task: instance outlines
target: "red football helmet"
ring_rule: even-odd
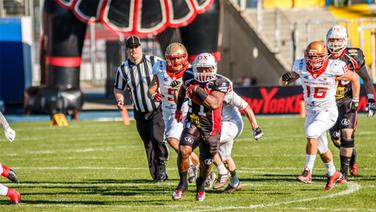
[[[312,71],[316,71],[323,67],[324,65],[328,60],[328,53],[327,48],[324,42],[320,41],[312,41],[307,47],[305,51],[304,56],[306,63],[307,70]]]
[[[185,46],[180,43],[176,42],[174,42],[169,45],[166,49],[165,53],[165,57],[167,65],[167,71],[176,75],[183,71],[185,71],[188,67],[189,63],[188,62],[188,54],[186,49]]]

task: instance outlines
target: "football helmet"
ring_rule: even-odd
[[[328,49],[333,56],[337,57],[346,49],[348,41],[348,36],[347,31],[345,27],[339,25],[335,25],[329,29],[326,36],[326,40],[328,48]]]
[[[209,53],[202,53],[198,55],[197,55],[196,59],[193,61],[192,65],[193,73],[195,80],[202,83],[203,82],[207,82],[211,80],[215,79],[217,72],[217,63],[213,55]]]
[[[180,73],[181,71],[185,71],[188,67],[189,63],[188,62],[188,54],[186,49],[184,45],[180,43],[176,42],[174,42],[169,45],[166,49],[165,53],[165,57],[167,65],[167,71],[176,74]]]
[[[328,55],[327,48],[324,42],[320,41],[312,41],[307,47],[305,51],[304,56],[306,62],[307,70],[312,71],[316,71],[323,67],[324,65],[328,60]]]

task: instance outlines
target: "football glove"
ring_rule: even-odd
[[[358,106],[359,102],[359,99],[355,99],[353,98],[350,104],[350,108],[349,106],[350,112],[354,112],[357,111]]]
[[[199,86],[199,84],[192,84],[188,86],[186,90],[187,96],[189,97],[193,96],[192,95]]]
[[[293,75],[292,72],[286,72],[288,73],[284,73],[282,76],[282,80],[287,82],[293,79]]]
[[[178,123],[182,121],[183,117],[183,115],[182,111],[177,109],[175,112],[175,119],[176,119]]]
[[[151,99],[156,102],[160,102],[162,100],[161,97],[160,93],[158,92],[155,93],[151,95]]]
[[[366,111],[368,111],[368,117],[370,117],[374,115],[376,109],[375,107],[375,103],[374,99],[370,99],[372,98],[368,99],[367,108],[366,106]]]
[[[253,130],[253,136],[255,140],[258,140],[263,137],[263,133],[260,127],[257,127],[257,128]]]
[[[15,138],[16,134],[16,133],[13,129],[9,128],[5,128],[7,129],[4,129],[4,132],[5,136],[9,142],[13,142]]]

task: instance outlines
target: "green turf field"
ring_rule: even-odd
[[[2,178],[1,183],[14,188],[21,193],[21,205],[7,205],[8,197],[0,197],[0,211],[160,211],[214,211],[218,210],[239,211],[248,211],[256,209],[262,211],[327,211],[331,210],[344,211],[376,211],[376,119],[360,116],[356,142],[359,155],[359,176],[345,185],[338,185],[330,192],[323,191],[326,182],[323,177],[325,172],[322,162],[317,157],[314,174],[314,183],[307,185],[296,181],[295,177],[302,172],[305,162],[305,139],[302,118],[291,117],[259,117],[258,121],[264,132],[264,138],[256,143],[252,138],[248,123],[241,136],[234,145],[233,155],[238,167],[238,174],[243,185],[243,190],[232,194],[225,194],[211,190],[207,191],[207,196],[204,202],[195,202],[195,185],[191,185],[181,201],[171,201],[171,195],[178,182],[178,175],[176,165],[176,154],[172,151],[168,164],[168,174],[170,179],[164,183],[153,183],[150,178],[143,146],[134,125],[124,127],[121,122],[107,122],[85,121],[71,122],[69,127],[52,127],[46,122],[18,123],[11,124],[18,134],[14,143],[8,143],[3,136],[0,137],[1,161],[16,170],[21,183],[13,184]],[[335,165],[339,168],[338,150],[330,143],[330,147],[335,154]]]

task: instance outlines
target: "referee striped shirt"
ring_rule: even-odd
[[[158,102],[153,102],[148,95],[148,91],[149,85],[153,77],[152,66],[153,68],[154,63],[159,62],[158,60],[163,60],[160,58],[155,56],[143,55],[142,61],[137,65],[133,63],[128,59],[123,62],[121,66],[117,70],[116,76],[115,78],[114,87],[121,90],[129,90],[131,94],[131,98],[134,105],[135,110],[142,112],[150,112],[157,109],[160,103]]]

